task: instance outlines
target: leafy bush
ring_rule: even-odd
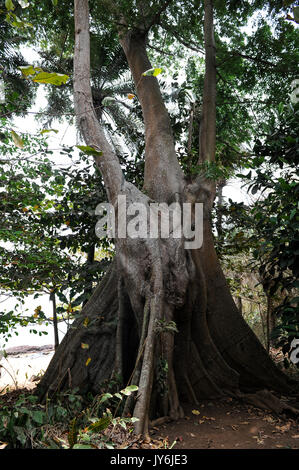
[[[127,427],[132,425],[137,419],[129,417],[123,418],[116,415],[118,406],[113,415],[109,408],[103,409],[103,405],[116,399],[120,404],[125,397],[138,390],[137,386],[132,385],[114,394],[106,393],[94,397],[89,407],[83,408],[86,404],[82,396],[78,395],[76,390],[56,396],[55,400],[47,399],[46,404],[39,404],[37,396],[21,394],[14,403],[5,404],[4,400],[0,398],[1,411],[0,416],[0,446],[12,448],[113,448],[114,445],[110,437],[115,427],[120,427],[127,432]],[[111,431],[108,435],[102,434],[110,425]]]

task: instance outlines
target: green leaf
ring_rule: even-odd
[[[102,152],[98,151],[92,147],[88,146],[84,146],[78,145],[76,147],[80,150],[87,155],[92,156],[101,156],[102,154]]]
[[[106,442],[105,444],[106,448],[111,450],[115,448],[114,447],[113,443],[108,443]]]
[[[119,423],[122,428],[126,430],[127,427],[125,422],[122,420],[120,420]]]
[[[131,423],[135,423],[135,422],[139,421],[139,418],[135,417],[133,417],[129,418],[129,419]]]
[[[59,5],[58,4],[58,0],[52,0],[52,4],[55,6]]]
[[[106,429],[109,425],[111,421],[112,420],[108,417],[104,417],[94,423],[91,424],[88,428],[89,431],[94,432],[100,432]]]
[[[138,390],[138,386],[134,385],[131,385],[129,386],[119,392],[127,396],[132,395],[130,394]]]
[[[16,15],[11,11],[13,10],[9,10],[7,13],[5,20],[7,23],[16,28],[20,29],[24,29],[28,27],[32,27],[34,26],[30,23],[23,21]]]
[[[41,72],[37,74],[31,79],[36,83],[50,84],[54,85],[59,86],[66,83],[69,78],[69,76],[64,74],[54,73],[55,72],[50,73],[46,72]]]
[[[39,424],[43,424],[44,418],[44,416],[43,412],[39,411],[33,411],[32,416],[33,420],[37,423]]]
[[[50,84],[54,85],[59,86],[66,83],[70,76],[54,72],[45,72],[39,67],[34,67],[30,65],[27,66],[23,66],[19,67],[22,73],[26,78],[30,78],[36,83],[41,83]]]
[[[163,72],[164,70],[161,68],[154,68],[150,69],[142,73],[144,74],[141,75],[146,76],[157,76]]]
[[[12,0],[5,0],[5,5],[7,10],[10,11],[14,10],[15,8],[14,4],[13,4]]]
[[[108,399],[113,397],[113,395],[109,393],[105,393],[107,394],[104,394],[101,398],[99,402],[99,404],[101,404],[108,400]]]
[[[11,24],[11,26],[21,29],[24,29],[28,27],[32,27],[34,26],[30,23],[23,21],[17,16],[11,12],[9,12],[9,16],[10,15],[7,21]]]
[[[43,135],[47,133],[53,132],[57,134],[59,131],[56,129],[45,129],[39,132],[41,133],[39,134]]]
[[[22,138],[13,130],[11,130],[12,138],[15,144],[18,148],[23,149],[24,145],[24,142]]]
[[[297,209],[295,208],[291,211],[289,219],[292,220],[295,215],[296,215],[297,211]]]
[[[35,75],[35,73],[43,70],[40,68],[36,68],[31,65],[27,65],[29,66],[20,66],[19,68],[24,76],[27,77],[32,76],[30,75]]]
[[[297,23],[299,23],[299,6],[294,6],[293,9],[294,18]]]

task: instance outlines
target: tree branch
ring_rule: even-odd
[[[155,46],[149,45],[148,44],[148,48],[154,50],[160,54],[162,55],[166,55],[173,58],[174,56],[174,54],[164,51],[161,49]]]
[[[161,26],[164,30],[172,34],[177,41],[182,44],[189,49],[194,51],[197,52],[204,53],[204,49],[198,47],[198,44],[191,40],[190,39],[188,40],[182,37],[178,31],[173,29],[169,26],[163,23]]]
[[[259,58],[260,57],[256,57],[246,54],[242,54],[241,52],[234,50],[235,51],[230,51],[231,54],[235,56],[239,56],[248,60],[255,62],[260,63],[267,66],[275,67],[278,65],[273,63]]]
[[[203,96],[202,116],[200,130],[200,139],[199,162],[200,163],[207,161],[211,162],[215,160],[216,134],[216,59],[214,33],[213,18],[213,0],[204,0],[204,7],[205,11],[204,24],[205,52],[205,72]]]
[[[204,0],[204,32],[205,54],[205,71],[203,95],[202,111],[199,134],[199,155],[197,164],[201,165],[206,162],[215,162],[216,140],[216,52],[214,36],[213,13],[213,0]],[[199,200],[204,203],[206,218],[209,214],[215,197],[216,187],[215,181],[208,179],[200,173],[186,189],[190,200]]]
[[[155,24],[159,24],[162,13],[166,10],[173,0],[166,0],[164,4],[162,5],[160,9],[151,21],[149,28]]]
[[[157,78],[152,76],[142,76],[143,72],[152,68],[146,50],[146,44],[147,36],[139,31],[124,31],[124,27],[120,34],[120,42],[126,55],[131,72],[132,73],[138,97],[142,108],[145,127],[145,165],[144,186],[150,196],[159,201],[166,201],[175,199],[174,194],[181,191],[183,180],[183,174],[177,159],[171,125],[169,116],[163,100]]]
[[[74,104],[77,121],[85,140],[86,144],[102,152],[102,155],[94,158],[102,174],[109,201],[114,204],[124,182],[124,178],[118,158],[112,150],[98,121],[93,104],[90,82],[90,45],[89,22],[89,11],[88,0],[74,0],[75,12],[75,43],[74,66]]]

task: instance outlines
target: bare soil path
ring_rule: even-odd
[[[280,417],[228,398],[216,401],[205,401],[194,407],[184,407],[186,416],[178,421],[169,423],[153,428],[150,436],[154,439],[164,438],[168,440],[170,447],[175,440],[174,449],[275,449],[279,448],[290,449],[299,449],[299,421],[286,416]]]

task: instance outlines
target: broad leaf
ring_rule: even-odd
[[[32,413],[32,417],[35,422],[41,425],[42,423],[43,425],[44,420],[44,416],[45,416],[43,412],[41,411],[33,411]]]
[[[22,20],[10,10],[9,10],[6,16],[5,21],[11,25],[12,26],[19,29],[24,29],[28,27],[32,27],[34,26],[30,23],[26,22]]]
[[[84,146],[78,145],[76,147],[80,150],[87,155],[92,156],[101,156],[102,154],[102,152],[98,151],[92,147],[88,146]]]
[[[11,130],[12,138],[15,144],[18,148],[23,149],[24,145],[24,141],[23,140],[15,131]]]
[[[139,420],[139,418],[135,417],[131,417],[133,418],[129,418],[131,423],[138,422]]]
[[[127,396],[132,395],[130,394],[138,390],[138,386],[134,385],[131,385],[129,386],[119,392]]]
[[[54,85],[59,86],[66,83],[69,78],[69,76],[67,75],[56,73],[41,72],[39,73],[33,77],[33,81],[37,83],[50,84]]]
[[[101,404],[108,400],[109,399],[113,397],[113,395],[109,393],[105,393],[101,398],[99,402],[99,404]]]
[[[100,432],[106,429],[109,425],[111,421],[112,420],[108,417],[104,417],[94,423],[91,424],[88,428],[89,431],[94,432]]]
[[[24,76],[27,77],[28,77],[35,74],[38,71],[42,71],[42,69],[40,68],[36,68],[31,65],[27,65],[29,66],[20,66],[19,68]]]
[[[151,69],[150,69],[146,71],[141,75],[145,76],[157,76],[163,72],[163,69],[161,68],[153,68]]]
[[[5,3],[6,9],[10,11],[15,9],[15,7],[12,1],[13,0],[5,0]]]
[[[53,132],[57,134],[59,131],[56,129],[45,129],[39,132],[41,133],[39,134],[43,135],[48,133]]]
[[[23,66],[19,67],[23,75],[27,78],[31,78],[35,83],[50,84],[58,86],[64,84],[68,81],[69,77],[68,75],[58,73],[54,72],[44,72],[42,68],[38,67],[34,67],[31,65]]]

